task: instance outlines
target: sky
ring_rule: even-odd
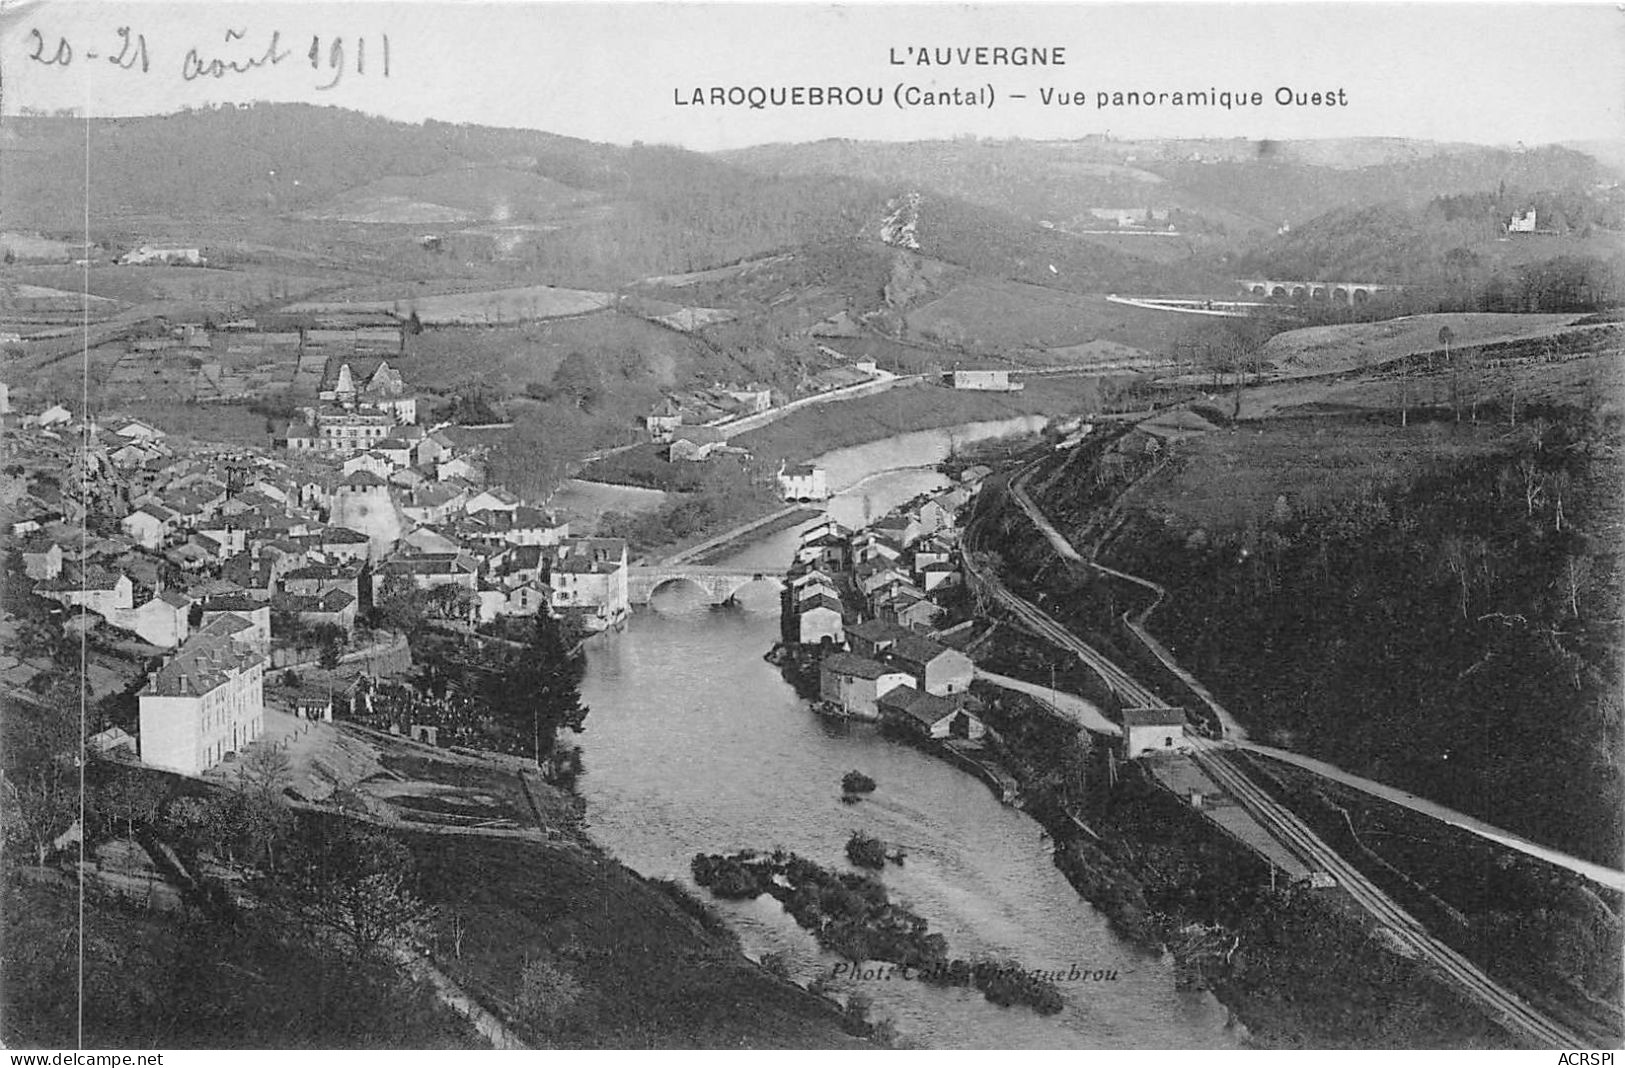
[[[69,108],[97,116],[145,114],[220,103],[283,99],[331,104],[409,121],[427,118],[539,129],[598,141],[670,143],[701,150],[828,138],[907,140],[960,137],[1065,139],[1104,134],[1122,138],[1314,138],[1384,136],[1500,144],[1625,139],[1625,11],[1613,4],[1335,3],[768,4],[467,2],[190,0],[176,4],[91,0],[0,0],[0,115]],[[856,92],[862,104],[749,106],[750,95],[829,85]],[[1050,65],[976,64],[975,47],[1048,49]],[[1113,100],[1113,92],[1190,93],[1233,94],[1229,107],[1169,95],[1148,104]],[[953,49],[945,66],[912,64],[920,49]],[[975,104],[929,105],[925,95],[957,91]],[[145,71],[134,45],[145,39]]]

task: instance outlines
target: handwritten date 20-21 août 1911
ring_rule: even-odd
[[[390,38],[386,33],[374,37],[312,34],[307,48],[301,35],[298,49],[285,45],[281,31],[253,35],[247,29],[225,29],[221,43],[214,50],[196,44],[186,48],[174,70],[182,81],[219,80],[282,67],[287,62],[289,70],[307,66],[322,80],[313,86],[318,91],[336,88],[346,74],[391,76]],[[44,33],[32,27],[26,37],[32,44],[26,57],[41,66],[65,69],[77,62],[105,62],[120,69],[142,74],[165,71],[165,65],[154,62],[154,53],[162,53],[162,47],[149,46],[146,34],[123,25],[113,30],[113,39],[100,49],[93,44],[76,45],[65,36]]]

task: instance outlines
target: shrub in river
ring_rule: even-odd
[[[876,869],[884,868],[886,861],[886,850],[883,842],[860,832],[854,832],[847,842],[845,849],[848,859],[858,866]]]
[[[770,973],[781,979],[789,979],[790,973],[787,954],[780,952],[770,952],[763,955],[759,962],[762,967]]]
[[[765,893],[777,899],[799,925],[813,933],[820,946],[851,960],[878,960],[911,967],[922,981],[945,986],[973,986],[998,1005],[1026,1004],[1045,1014],[1058,1011],[1063,1003],[1055,986],[1032,976],[1013,961],[1000,965],[948,959],[948,944],[941,934],[929,933],[927,920],[889,900],[885,885],[868,874],[831,871],[799,856],[780,852],[767,857],[753,853],[696,856],[692,864],[697,882],[723,897],[725,888],[740,898]],[[817,983],[820,992],[828,991],[828,983]]]
[[[1034,977],[1015,962],[996,963],[980,962],[972,969],[974,985],[983,992],[986,999],[1002,1006],[1025,1004],[1046,1015],[1057,1013],[1062,1009],[1062,1000],[1058,990],[1052,983]]]
[[[856,769],[846,773],[842,780],[842,787],[845,792],[850,794],[874,792],[876,786],[876,781]]]
[[[860,1037],[866,1037],[871,1033],[872,1027],[867,1017],[872,1006],[871,998],[861,993],[853,993],[847,1000],[842,1012],[842,1028],[849,1034]]]

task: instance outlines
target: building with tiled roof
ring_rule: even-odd
[[[974,676],[974,665],[965,654],[922,637],[911,635],[897,641],[890,651],[891,661],[906,670],[915,678],[918,688],[940,696],[967,691]]]
[[[844,714],[867,719],[877,719],[879,715],[876,703],[879,697],[896,688],[912,686],[912,679],[908,672],[898,667],[851,653],[837,653],[820,659],[820,699],[827,705]]]
[[[897,687],[880,696],[876,703],[882,719],[895,723],[920,736],[938,739],[980,740],[986,733],[985,725],[972,709],[965,694],[953,698],[932,694],[908,687]]]

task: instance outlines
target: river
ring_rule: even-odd
[[[925,917],[959,958],[1018,959],[1024,966],[1088,976],[1059,983],[1066,1007],[1047,1018],[1022,1007],[998,1008],[973,991],[936,988],[905,979],[838,981],[840,991],[861,990],[873,999],[873,1016],[892,1018],[906,1041],[937,1048],[1223,1048],[1239,1044],[1211,996],[1175,991],[1171,964],[1118,938],[1054,867],[1038,824],[996,800],[978,779],[913,749],[886,741],[867,726],[840,727],[816,717],[762,656],[778,638],[777,598],[764,590],[745,607],[712,610],[674,593],[634,618],[627,630],[590,641],[583,696],[591,711],[582,747],[589,832],[622,861],[648,876],[674,878],[693,888],[688,865],[694,853],[784,847],[829,866],[844,867],[844,841],[858,828],[907,849],[907,861],[881,874],[893,897]],[[823,457],[833,483],[846,489],[830,506],[859,523],[944,480],[907,462],[933,463],[970,433],[992,436],[985,426],[907,435]],[[783,953],[801,983],[831,972],[839,959],[821,950],[771,898],[728,904],[699,891],[729,919],[749,954]],[[784,567],[795,539],[792,531],[745,548],[730,563]],[[877,791],[855,806],[841,804],[840,778],[855,767],[877,780]]]
[[[826,469],[827,484],[835,495],[823,504],[826,514],[853,530],[880,518],[896,506],[920,494],[948,486],[949,480],[934,468],[957,447],[1021,433],[1033,433],[1045,427],[1047,417],[1035,415],[902,434],[881,441],[834,450],[817,457],[812,462]],[[792,528],[754,542],[717,564],[784,569],[793,558],[798,531]]]

